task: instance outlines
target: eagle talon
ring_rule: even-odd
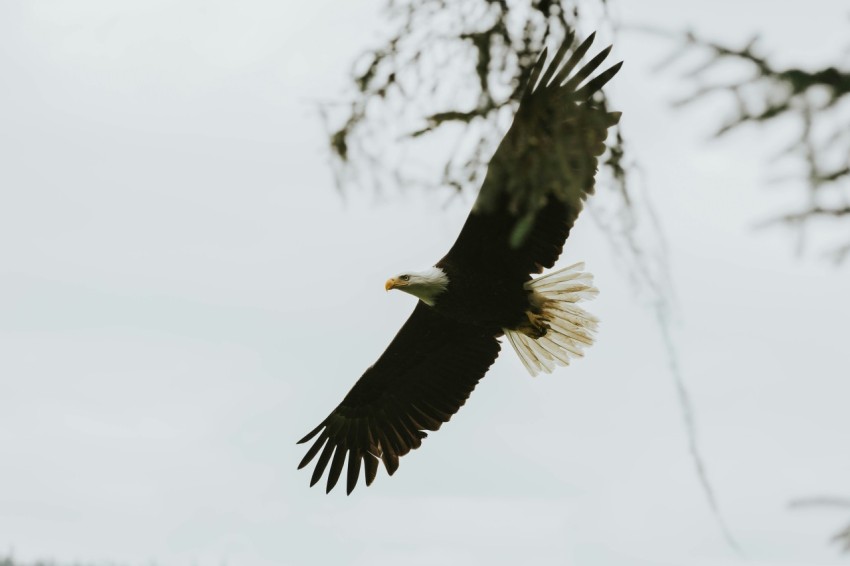
[[[528,322],[522,324],[513,330],[519,331],[528,336],[535,339],[539,339],[546,335],[546,334],[549,329],[549,318],[542,313],[536,313],[530,310],[525,312],[526,317]]]

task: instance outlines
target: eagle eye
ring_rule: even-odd
[[[406,282],[409,281],[410,277],[411,276],[404,274],[406,275],[401,275],[400,278],[401,280]]]

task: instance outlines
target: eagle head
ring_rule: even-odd
[[[438,296],[445,291],[448,285],[448,278],[445,272],[441,269],[437,267],[433,267],[428,270],[421,272],[406,272],[390,278],[385,282],[385,289],[388,291],[392,289],[398,289],[415,296],[427,304],[433,306]]]

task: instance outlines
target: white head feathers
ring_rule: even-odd
[[[442,292],[446,290],[449,280],[445,272],[441,269],[437,267],[433,267],[421,272],[406,272],[396,276],[388,280],[385,287],[387,290],[394,289],[398,289],[404,291],[417,297],[425,303],[431,306],[435,304],[436,299]]]

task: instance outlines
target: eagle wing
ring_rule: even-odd
[[[594,179],[599,157],[604,151],[608,128],[619,121],[620,112],[608,112],[602,103],[594,101],[593,97],[620,69],[622,62],[615,64],[588,81],[610,52],[610,45],[574,73],[578,64],[590,47],[595,34],[590,36],[570,54],[573,37],[570,33],[547,67],[545,49],[533,68],[512,125],[490,162],[483,186],[470,214],[455,243],[441,263],[471,266],[485,273],[497,273],[527,279],[528,273],[537,273],[554,265],[587,196],[594,191]]]
[[[464,324],[447,318],[419,301],[414,311],[376,363],[366,370],[340,404],[320,425],[298,442],[304,443],[319,435],[299,465],[299,469],[307,465],[320,453],[311,480],[311,486],[318,482],[330,461],[326,492],[336,485],[348,456],[347,489],[349,495],[356,485],[361,467],[365,467],[365,478],[368,486],[375,479],[380,458],[390,476],[397,470],[399,457],[420,446],[428,431],[436,431],[456,413],[498,356],[500,345],[496,338],[498,330]]]

